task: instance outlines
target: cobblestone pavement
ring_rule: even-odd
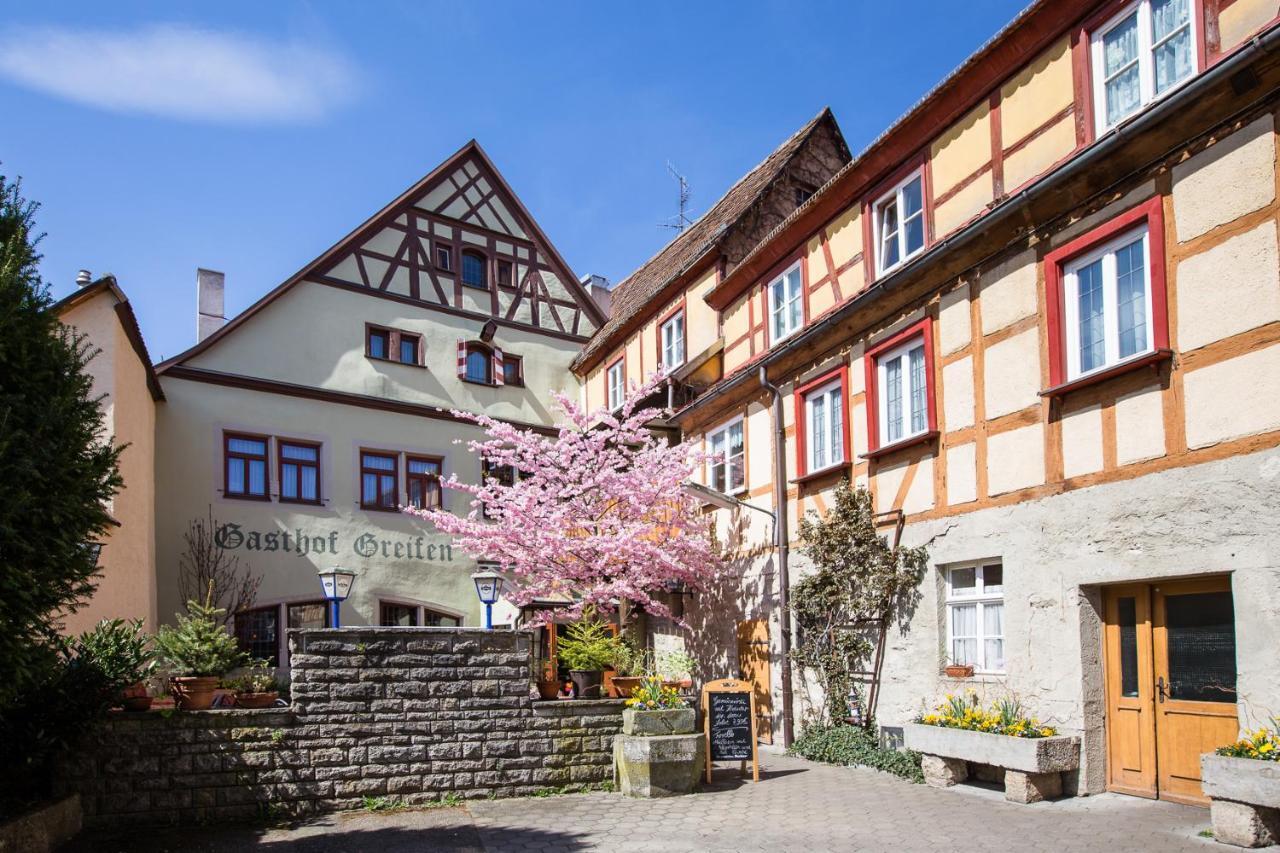
[[[282,853],[406,853],[629,850],[680,853],[687,851],[879,851],[945,853],[1002,853],[1138,851],[1213,853],[1230,849],[1197,835],[1209,825],[1207,810],[1110,794],[1027,806],[1005,803],[1001,791],[965,785],[947,790],[930,789],[869,770],[825,766],[779,755],[762,755],[762,782],[739,779],[735,769],[717,769],[712,787],[695,796],[645,801],[604,794],[471,802],[464,808],[370,814],[354,813],[334,815],[285,828],[209,827],[131,833],[124,836],[82,836],[63,853],[165,853],[219,853],[244,850],[264,850]]]

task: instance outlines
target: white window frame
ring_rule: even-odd
[[[797,332],[804,324],[804,308],[803,299],[804,283],[800,260],[769,281],[766,288],[768,304],[768,327],[771,344],[784,340]],[[784,293],[784,301],[779,305],[775,299],[774,286],[781,280],[785,290],[788,277],[794,272],[795,293]],[[800,307],[799,319],[793,327],[789,322],[791,305],[798,302]],[[775,317],[780,314],[783,321],[783,329],[778,332],[775,327]]]
[[[1064,334],[1067,360],[1067,379],[1072,380],[1112,368],[1127,361],[1141,357],[1154,351],[1154,323],[1152,315],[1152,290],[1150,236],[1148,224],[1143,223],[1063,263]],[[1119,317],[1117,301],[1118,284],[1115,251],[1133,242],[1139,234],[1142,240],[1145,290],[1144,296],[1145,346],[1124,358],[1120,358]],[[1105,336],[1105,356],[1102,364],[1087,371],[1081,371],[1079,296],[1079,270],[1094,263],[1102,259],[1103,279],[1103,320]]]
[[[837,467],[845,463],[845,431],[848,427],[846,405],[844,398],[842,377],[837,377],[831,381],[804,393],[805,437],[805,463],[806,475]],[[824,426],[827,432],[825,439],[827,457],[820,465],[815,458],[816,434],[815,429],[817,425],[813,410],[814,403],[820,399],[825,401]],[[832,417],[833,413],[839,413],[838,429]]]
[[[923,353],[925,367],[924,384],[924,426],[918,430],[911,430],[911,382],[909,352],[925,348],[925,339],[922,333],[885,352],[875,355],[876,362],[878,441],[879,447],[889,447],[922,435],[929,431],[928,403],[932,378],[929,374],[928,352]],[[901,376],[903,407],[903,432],[901,436],[890,440],[888,426],[888,386],[887,363],[902,357],[903,368]]]
[[[873,219],[874,253],[876,264],[877,276],[882,276],[900,267],[912,258],[924,251],[928,244],[928,207],[925,195],[923,168],[918,168],[893,187],[875,200],[871,209]],[[906,250],[906,223],[902,216],[904,188],[916,181],[920,181],[922,231],[923,237],[920,247],[909,253]],[[899,222],[896,241],[898,245],[898,260],[889,266],[885,266],[882,237],[882,220],[881,211],[890,202],[896,203],[899,214]]]
[[[607,406],[610,411],[615,411],[621,408],[625,399],[625,359],[620,358],[606,369],[607,397]]]
[[[718,436],[724,436],[725,458],[718,461],[712,458],[706,460],[706,485],[725,494],[735,494],[747,489],[747,473],[745,463],[746,448],[745,421],[742,416],[737,416],[706,434],[704,452],[710,457],[715,452],[713,449]],[[742,474],[742,482],[736,485],[730,481],[732,468],[731,461],[733,457],[728,455],[730,430],[737,428],[742,434],[741,468]],[[723,489],[716,484],[716,469],[722,469],[724,478]]]
[[[1090,34],[1090,70],[1096,134],[1101,135],[1115,126],[1140,113],[1152,103],[1169,95],[1200,73],[1199,56],[1199,31],[1195,0],[1185,0],[1189,5],[1189,38],[1192,70],[1187,76],[1160,93],[1155,93],[1154,52],[1157,45],[1152,42],[1152,20],[1150,0],[1138,0],[1123,9]],[[1103,38],[1136,11],[1137,16],[1139,84],[1140,96],[1138,106],[1131,112],[1113,122],[1108,122],[1106,107]]]
[[[1001,634],[988,637],[985,633],[985,620],[984,607],[999,604],[1003,609],[1006,604],[1002,561],[993,559],[948,566],[943,571],[945,587],[946,655],[947,662],[960,663],[954,655],[954,640],[959,639],[974,639],[976,643],[976,660],[972,662],[975,674],[1004,674],[1007,670],[1008,649],[1007,638],[1007,609],[1003,610],[1001,616]],[[957,637],[954,631],[954,615],[956,607],[975,605],[975,634]],[[952,581],[952,572],[973,569],[975,573],[975,585],[970,593],[955,593]],[[986,640],[1000,639],[1004,653],[1004,667],[989,666],[986,657]],[[985,584],[984,572],[988,567],[1001,569],[1001,583],[998,589],[988,590]]]
[[[682,308],[674,314],[663,323],[660,328],[660,340],[662,356],[662,364],[665,370],[669,372],[685,364],[685,313]]]

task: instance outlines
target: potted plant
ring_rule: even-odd
[[[604,670],[614,659],[618,642],[605,622],[585,614],[583,619],[568,626],[564,637],[560,642],[557,649],[559,658],[568,668],[579,699],[600,698]]]
[[[153,700],[148,691],[145,681],[138,681],[123,690],[120,699],[121,705],[125,711],[140,712],[150,710]]]
[[[655,662],[655,672],[663,680],[663,684],[679,690],[691,688],[693,683],[692,674],[698,665],[695,658],[682,649],[670,649],[657,654]]]
[[[245,656],[239,649],[234,638],[219,624],[218,619],[224,611],[211,605],[192,600],[187,603],[187,615],[177,614],[178,627],[162,626],[156,637],[156,646],[172,671],[170,686],[179,710],[206,710],[211,708],[220,677],[243,662]]]
[[[556,658],[549,658],[539,661],[540,675],[536,684],[539,696],[543,700],[556,700],[560,687]]]
[[[250,709],[257,709],[273,707],[279,697],[279,686],[274,674],[266,662],[259,660],[250,665],[248,671],[234,678],[225,681],[224,686],[233,691],[236,707]]]
[[[612,664],[614,671],[609,687],[608,695],[612,698],[629,698],[633,691],[641,685],[645,675],[651,668],[651,653],[630,639],[617,642]]]
[[[651,736],[688,734],[694,731],[696,723],[696,712],[676,690],[655,676],[646,676],[628,699],[623,714],[623,735]]]
[[[952,662],[946,665],[944,669],[945,675],[950,678],[968,678],[973,676],[975,667],[971,664],[960,664]]]

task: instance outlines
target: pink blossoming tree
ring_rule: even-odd
[[[487,439],[468,442],[469,450],[484,459],[486,471],[513,470],[520,473],[504,482],[489,475],[481,485],[462,483],[453,475],[442,486],[472,495],[471,510],[465,517],[442,510],[404,508],[405,512],[428,521],[478,561],[493,561],[510,580],[505,595],[516,607],[547,597],[568,602],[559,614],[575,618],[588,608],[611,611],[626,600],[659,617],[672,615],[658,595],[678,585],[700,592],[723,566],[699,502],[682,488],[705,458],[688,442],[673,446],[644,426],[666,410],[636,407],[661,381],[656,375],[640,387],[632,386],[620,411],[585,411],[567,395],[553,395],[564,419],[554,437],[495,420],[483,414],[454,412],[486,429]]]

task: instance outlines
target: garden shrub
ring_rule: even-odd
[[[907,750],[901,751],[883,747],[872,730],[858,726],[842,725],[814,725],[805,729],[789,750],[791,754],[827,764],[863,766],[887,772],[913,782],[923,782],[920,753]]]

